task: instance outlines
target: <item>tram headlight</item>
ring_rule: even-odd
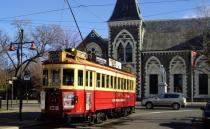
[[[63,109],[71,109],[75,107],[75,96],[73,92],[64,92],[63,95]]]

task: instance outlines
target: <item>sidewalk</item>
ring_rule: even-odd
[[[202,107],[206,105],[206,102],[187,102],[187,107],[194,108],[198,108]]]
[[[38,102],[38,100],[23,100],[22,103],[25,104],[37,104]],[[18,104],[19,102],[19,100],[14,100],[13,99],[12,104]],[[5,100],[0,100],[2,104],[6,104],[7,101]],[[11,104],[11,100],[8,100],[8,103]]]

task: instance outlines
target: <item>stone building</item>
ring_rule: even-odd
[[[169,20],[143,21],[137,0],[117,0],[113,13],[108,21],[109,33],[108,39],[103,39],[93,30],[83,41],[78,47],[78,48],[87,52],[89,56],[96,55],[105,58],[113,58],[119,61],[124,65],[131,68],[133,72],[135,72],[137,76],[137,98],[141,99],[142,98],[152,96],[158,94],[158,90],[160,81],[160,67],[162,64],[166,71],[166,83],[168,84],[167,89],[168,92],[182,92],[187,98],[196,99],[210,98],[210,80],[209,67],[207,63],[206,57],[195,53],[203,49],[203,34],[208,25],[209,21],[208,19],[191,19]]]

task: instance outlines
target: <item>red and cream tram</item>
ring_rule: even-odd
[[[69,119],[77,117],[85,118],[91,122],[100,123],[108,117],[119,116],[126,116],[134,111],[136,94],[135,94],[136,78],[134,74],[127,72],[121,70],[113,67],[120,67],[119,62],[109,59],[110,66],[101,65],[106,64],[106,60],[99,58],[96,59],[102,64],[95,63],[87,60],[86,53],[79,51],[75,49],[70,49],[63,51],[55,51],[49,52],[49,59],[43,63],[43,86],[41,94],[41,104],[42,114],[47,115],[53,115],[62,116]]]

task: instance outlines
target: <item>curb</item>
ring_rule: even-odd
[[[0,129],[19,129],[19,127],[15,126],[3,126],[1,127],[0,125]]]
[[[206,105],[206,101],[205,103],[201,102],[193,102],[195,103],[188,102],[188,105],[187,103],[186,108],[198,108],[202,107]],[[136,108],[145,108],[145,107],[141,105],[141,102],[136,102]]]

